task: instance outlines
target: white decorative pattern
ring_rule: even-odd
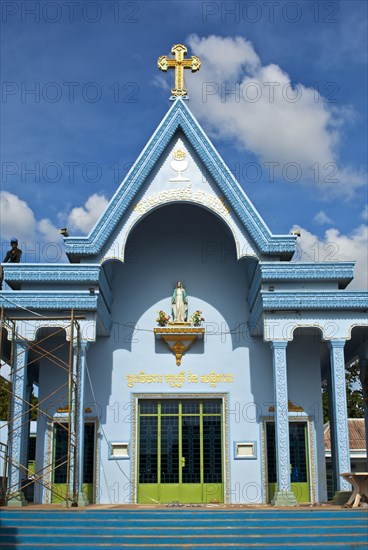
[[[0,295],[0,305],[4,305],[7,310],[12,310],[24,307],[31,309],[48,309],[46,310],[55,309],[97,310],[98,294],[90,294],[89,290],[83,291],[59,291],[19,291],[15,292],[9,291],[2,291]]]
[[[86,264],[25,264],[8,264],[4,265],[4,277],[6,281],[15,282],[52,282],[63,283],[68,282],[87,283],[98,282],[99,278],[100,268],[98,264],[94,265]]]
[[[354,273],[354,268],[355,262],[287,262],[260,262],[259,267],[263,281],[287,280],[291,279],[298,280],[338,280],[345,279],[352,280]]]
[[[368,292],[362,291],[322,291],[318,290],[308,291],[286,291],[273,291],[275,292],[263,291],[260,293],[263,306],[263,309],[296,309],[300,308],[305,309],[368,309]]]
[[[286,492],[290,491],[290,462],[289,439],[288,412],[287,372],[286,357],[286,350],[287,342],[271,342],[273,354],[274,397],[275,407],[276,466],[277,474],[278,491]]]
[[[332,421],[334,422],[334,428],[333,432],[335,440],[334,449],[334,454],[337,489],[343,491],[351,491],[351,486],[345,479],[341,478],[340,474],[346,472],[350,472],[350,459],[347,408],[345,371],[344,349],[345,341],[332,341],[329,342],[330,352],[331,374],[333,401],[333,411],[334,417]]]

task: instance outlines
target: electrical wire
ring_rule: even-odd
[[[206,337],[211,336],[218,336],[236,334],[240,327],[246,325],[246,321],[242,323],[239,323],[236,327],[227,331],[221,331],[209,333],[206,334]],[[25,307],[11,300],[4,296],[0,292],[0,297],[19,308],[24,310],[36,316],[44,318],[45,316],[40,314],[35,311]],[[131,324],[117,322],[117,324],[123,327],[133,330],[133,332],[145,332],[154,333],[154,329],[141,328],[134,326],[133,328]]]

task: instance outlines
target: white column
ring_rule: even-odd
[[[350,456],[348,427],[347,408],[345,369],[344,348],[345,340],[332,340],[328,342],[330,353],[331,377],[332,394],[333,416],[329,423],[334,422],[334,428],[331,434],[334,438],[334,445],[331,445],[333,453],[334,469],[336,472],[336,487],[338,491],[351,491],[351,485],[341,477],[340,473],[350,472]]]
[[[294,495],[291,491],[290,478],[290,450],[289,435],[288,412],[287,368],[286,352],[287,342],[283,340],[270,342],[273,354],[273,371],[274,393],[275,427],[276,460],[277,482],[278,487],[274,497],[273,503],[278,506],[289,506],[296,505],[297,501]]]
[[[24,459],[26,443],[25,439],[28,434],[25,411],[26,411],[25,400],[26,395],[28,348],[26,342],[17,340],[14,347],[14,358],[12,376],[12,391],[10,415],[9,428],[9,453],[8,476],[8,485],[7,506],[20,506],[26,504],[25,498],[21,490],[22,479],[27,475],[26,464],[21,464]]]
[[[85,420],[84,415],[85,393],[85,376],[87,356],[88,342],[82,340],[79,344],[79,353],[77,378],[78,382],[76,404],[77,409],[76,422],[76,453],[77,467],[76,471],[77,479],[78,506],[84,506],[88,503],[86,495],[83,491],[84,451],[84,424]]]

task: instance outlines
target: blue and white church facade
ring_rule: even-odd
[[[1,292],[0,300],[10,324],[5,330],[7,341],[14,340],[13,389],[9,435],[8,505],[23,502],[22,484],[27,476],[27,413],[32,385],[38,387],[38,410],[34,476],[34,502],[57,503],[67,496],[80,505],[91,503],[230,503],[291,505],[322,502],[327,498],[321,383],[327,379],[332,422],[332,454],[336,491],[352,490],[339,474],[350,471],[345,380],[345,362],[359,355],[361,368],[367,368],[367,293],[344,290],[353,278],[354,262],[295,263],[296,235],[273,235],[211,143],[182,98],[178,96],[88,237],[64,237],[69,264],[4,264],[4,277],[11,290]],[[187,298],[188,320],[173,320],[172,295],[178,281],[182,282]],[[159,309],[171,316],[170,323],[157,324]],[[205,320],[196,324],[189,319],[198,310]]]

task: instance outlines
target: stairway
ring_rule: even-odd
[[[250,509],[192,509],[188,508],[170,509],[91,509],[52,510],[17,510],[1,509],[0,514],[0,550],[65,550],[72,547],[81,550],[163,548],[177,550],[186,548],[215,549],[233,548],[238,549],[250,548],[279,550],[287,548],[302,550],[309,550],[314,547],[318,550],[368,548],[368,509],[362,509],[297,509],[293,510],[267,509],[258,510]]]

